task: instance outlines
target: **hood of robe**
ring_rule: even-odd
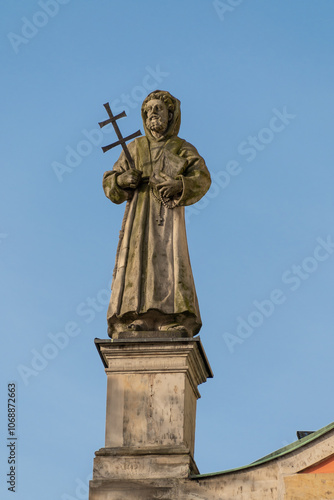
[[[173,136],[177,136],[180,128],[181,120],[180,102],[177,98],[173,97],[170,93],[166,91],[157,90],[150,93],[145,99],[142,106],[141,111],[142,119],[146,137],[151,141],[165,141]],[[144,110],[146,103],[152,98],[159,98],[159,95],[166,95],[173,101],[174,107],[173,118],[169,123],[166,131],[164,135],[159,139],[155,138],[147,127],[146,124],[146,120],[147,116]]]

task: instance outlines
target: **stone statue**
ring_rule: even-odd
[[[201,327],[201,320],[188,251],[185,226],[184,207],[195,203],[202,198],[211,185],[210,175],[203,159],[192,145],[177,136],[181,122],[180,102],[166,91],[157,90],[149,94],[143,103],[141,111],[146,135],[135,139],[127,145],[135,167],[131,166],[123,151],[112,170],[104,173],[103,186],[106,196],[114,203],[128,202],[124,217],[116,258],[112,287],[112,293],[107,315],[109,337],[118,338],[120,333],[128,331],[159,332],[167,336],[192,336],[197,334]]]

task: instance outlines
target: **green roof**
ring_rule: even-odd
[[[195,475],[191,476],[191,478],[196,479],[204,478],[214,476],[236,472],[241,471],[257,466],[261,465],[281,457],[301,448],[306,445],[317,439],[330,431],[334,429],[334,422],[308,435],[301,439],[296,441],[265,456],[248,465],[243,466],[236,468],[218,472]]]

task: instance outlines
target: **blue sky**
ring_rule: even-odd
[[[120,149],[103,154],[100,147],[116,140],[113,131],[99,131],[97,123],[106,118],[103,103],[109,101],[116,110],[126,109],[128,117],[118,122],[124,135],[141,128],[140,105],[143,97],[156,88],[166,89],[182,101],[181,137],[194,144],[205,159],[214,182],[205,198],[186,212],[189,247],[203,323],[201,339],[216,377],[199,388],[202,396],[198,403],[195,459],[202,473],[217,471],[247,464],[295,440],[297,430],[316,430],[334,421],[334,403],[332,397],[334,332],[333,293],[334,259],[333,139],[334,5],[330,0],[212,1],[133,1],[19,0],[3,5],[0,18],[2,71],[2,160],[0,244],[1,286],[1,476],[7,472],[7,383],[16,382],[18,430],[17,500],[87,498],[85,485],[92,472],[94,451],[104,445],[106,378],[92,339],[106,337],[106,311],[116,248],[124,207],[112,205],[104,196],[101,186],[102,174],[117,160]],[[3,481],[0,486],[0,498],[11,498]],[[63,338],[63,347],[55,347],[55,338]]]

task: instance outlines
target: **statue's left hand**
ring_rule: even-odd
[[[171,198],[178,194],[182,192],[183,186],[182,180],[176,180],[166,174],[162,172],[161,171],[160,176],[166,180],[158,184],[157,185],[157,189],[158,189],[161,196],[165,198]]]

